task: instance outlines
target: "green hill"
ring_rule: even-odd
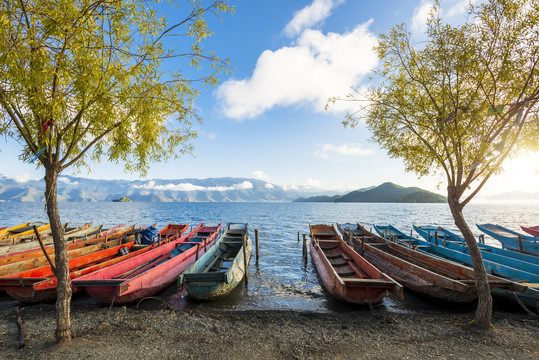
[[[295,202],[371,202],[375,203],[379,202],[398,203],[442,203],[446,202],[446,198],[438,194],[415,187],[403,187],[390,182],[386,182],[376,187],[365,190],[361,189],[350,192],[341,196],[319,196],[307,198],[300,198],[295,200]]]

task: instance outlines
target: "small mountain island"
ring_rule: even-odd
[[[122,198],[116,199],[112,199],[112,202],[132,202],[132,200],[128,198],[130,197],[124,196]]]
[[[343,195],[327,196],[317,196],[305,198],[299,198],[293,201],[296,202],[348,202],[397,203],[443,203],[447,201],[445,197],[435,193],[416,187],[403,187],[390,182],[386,182],[376,187],[356,190]]]

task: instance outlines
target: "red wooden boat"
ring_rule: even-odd
[[[222,226],[205,226],[201,223],[186,235],[151,250],[143,254],[109,267],[78,278],[73,283],[76,289],[83,288],[93,297],[102,303],[113,304],[126,304],[153,295],[161,291],[174,282],[183,271],[192,264],[214,244]]]
[[[381,272],[346,244],[333,226],[323,225],[310,225],[310,236],[312,240],[310,245],[311,255],[324,285],[330,294],[337,299],[344,302],[358,304],[373,304],[379,302],[390,292],[402,299],[403,295],[403,287],[388,276]]]
[[[527,227],[521,226],[522,230],[529,234],[533,236],[538,236],[539,238],[539,226]]]
[[[105,236],[84,241],[80,240],[66,244],[67,251],[78,249],[102,243],[107,243],[122,238],[129,232],[134,229],[134,225],[130,227],[115,233],[109,236]],[[37,258],[45,257],[41,248],[36,249],[30,249],[23,251],[7,254],[0,256],[0,267],[5,265]],[[48,255],[54,254],[54,249],[53,245],[44,246]],[[122,242],[126,243],[129,242],[129,238],[127,238]]]
[[[6,276],[0,278],[0,288],[4,289],[7,294],[20,301],[25,302],[37,302],[53,300],[56,298],[56,292],[57,280],[52,271],[50,265]],[[108,249],[95,252],[87,255],[74,258],[69,260],[70,278],[74,279],[78,277],[113,265],[128,259],[142,254],[149,251],[152,247],[146,247],[135,250],[135,243],[133,241],[124,245],[119,245]],[[132,252],[125,254],[127,250]]]

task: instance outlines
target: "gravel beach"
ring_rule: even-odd
[[[539,319],[516,312],[495,311],[493,315],[494,330],[484,331],[468,325],[473,318],[473,310],[455,314],[451,311],[417,311],[398,313],[361,308],[355,311],[326,313],[287,311],[250,311],[216,310],[200,307],[189,308],[179,311],[164,309],[143,310],[132,307],[113,307],[73,308],[72,320],[75,337],[71,343],[59,345],[54,342],[54,304],[39,304],[20,308],[27,330],[26,347],[18,350],[18,329],[13,305],[0,308],[1,323],[0,359],[166,359],[170,358],[189,359],[458,359],[539,359]]]

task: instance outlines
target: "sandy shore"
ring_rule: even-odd
[[[479,330],[468,324],[473,318],[473,311],[456,314],[450,311],[395,313],[365,309],[340,313],[327,313],[280,311],[239,311],[198,308],[175,311],[166,309],[146,310],[122,307],[75,308],[72,315],[75,338],[70,344],[57,345],[54,341],[54,304],[38,304],[22,308],[21,312],[27,328],[26,348],[18,350],[18,331],[13,307],[0,308],[0,359],[132,359],[137,358],[166,359],[170,358],[187,359],[412,359],[539,359],[539,320],[519,313],[495,311],[493,318],[495,329],[488,331]]]

